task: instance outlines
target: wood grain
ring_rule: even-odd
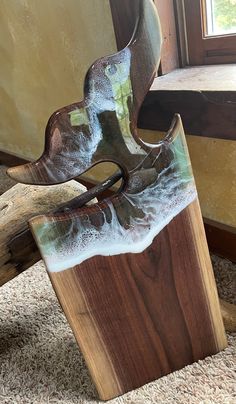
[[[71,269],[57,273],[50,273],[51,280],[85,358],[101,399],[109,399],[180,368],[204,357],[213,354],[227,346],[212,269],[205,238],[198,202],[196,201],[177,216],[156,238],[152,245],[141,254],[129,254],[107,257],[94,257]]]
[[[30,186],[18,184],[0,196],[0,286],[12,279],[41,259],[40,253],[31,233],[28,228],[28,220],[36,215],[46,213],[52,210],[82,193],[87,189],[77,182],[72,181],[63,186],[59,185],[45,188],[36,186]]]
[[[163,43],[161,57],[161,65],[160,63],[161,70],[161,74],[164,75],[170,72],[179,67],[179,58],[178,53],[177,38],[175,18],[174,7],[173,0],[154,0],[155,4],[157,8],[160,19],[163,38]]]

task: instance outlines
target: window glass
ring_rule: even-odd
[[[236,34],[236,0],[204,0],[205,4],[205,32],[205,36],[212,36],[232,34]]]

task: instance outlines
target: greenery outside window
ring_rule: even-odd
[[[188,65],[220,64],[223,63],[236,63],[236,0],[183,0],[185,16],[187,40],[188,60]]]

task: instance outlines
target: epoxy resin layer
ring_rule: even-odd
[[[146,155],[141,166],[131,174],[126,188],[121,194],[88,208],[79,209],[63,215],[54,215],[40,216],[31,220],[31,227],[47,267],[49,271],[61,271],[79,264],[88,258],[98,255],[114,255],[124,253],[140,253],[151,244],[154,237],[177,215],[196,198],[196,190],[180,118],[177,116],[173,130],[165,140],[153,147],[152,152]]]

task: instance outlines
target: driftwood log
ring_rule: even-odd
[[[20,184],[16,185],[0,196],[0,286],[6,283],[41,259],[39,251],[35,243],[32,235],[28,227],[28,220],[34,216],[52,211],[60,207],[62,210],[64,205],[67,201],[73,200],[86,191],[86,187],[75,181],[71,181],[66,184],[49,187],[31,186]]]

